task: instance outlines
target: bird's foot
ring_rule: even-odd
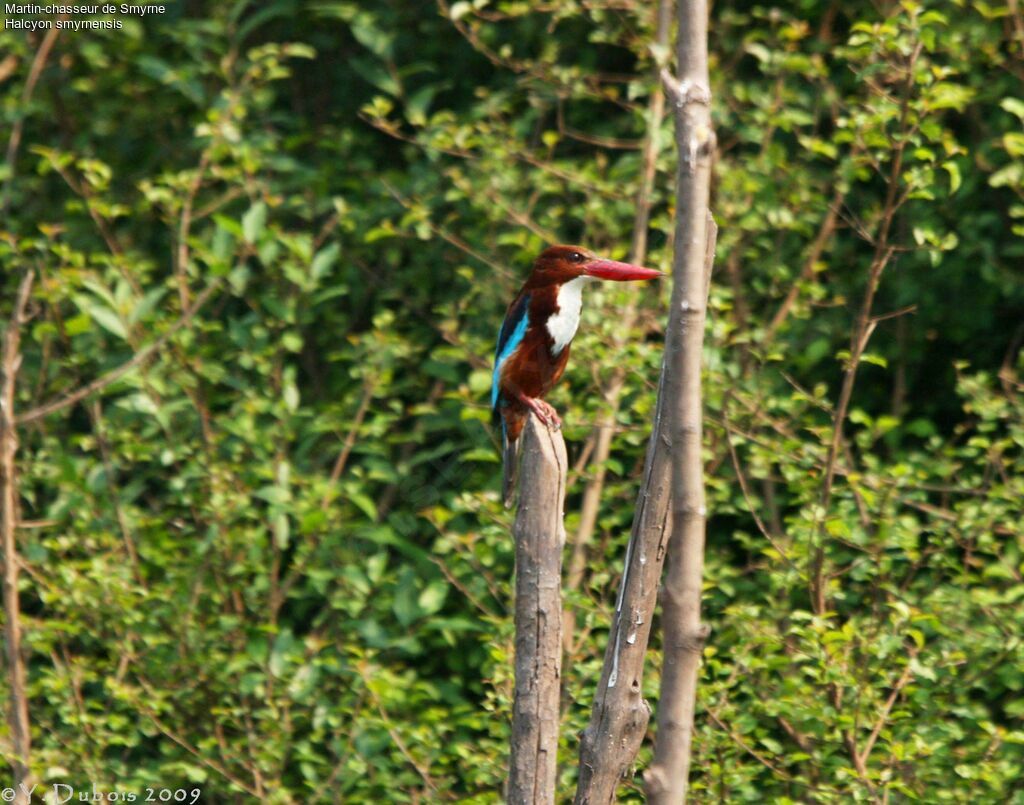
[[[560,429],[562,424],[562,420],[554,407],[543,399],[527,397],[524,395],[521,400],[548,428]]]

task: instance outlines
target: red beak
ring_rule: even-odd
[[[602,279],[618,281],[645,280],[663,276],[662,272],[656,270],[621,262],[604,259],[597,259],[586,264],[583,270],[586,275]]]

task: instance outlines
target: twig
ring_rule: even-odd
[[[800,294],[800,284],[809,280],[813,277],[818,263],[825,248],[834,233],[845,196],[845,190],[837,187],[818,233],[814,240],[798,280],[794,282],[766,329],[765,338],[769,342],[790,313]]]
[[[131,533],[120,501],[109,444],[104,431],[102,420],[102,408],[99,401],[93,401],[89,408],[89,412],[104,468],[105,480],[112,505],[135,581],[141,586],[145,586],[141,572],[138,557],[133,538]]]
[[[478,260],[506,277],[511,277],[515,274],[506,267],[497,263],[474,249],[466,242],[443,227],[435,224],[429,220],[425,222],[432,232],[466,254]],[[406,209],[412,209],[412,203],[399,193],[397,189],[385,179],[381,179],[382,184],[395,199]]]
[[[415,770],[431,793],[433,802],[442,798],[437,783],[431,776],[427,768],[419,761],[414,756],[400,734],[395,728],[379,697],[373,689],[369,676],[366,672],[366,669],[361,667],[359,671],[364,683],[366,691],[384,725],[385,729],[399,751],[406,760]],[[447,800],[451,797],[443,797]]]
[[[831,499],[838,457],[843,438],[843,431],[861,358],[877,322],[872,320],[871,312],[883,272],[896,250],[889,244],[889,236],[894,218],[900,206],[898,191],[902,172],[903,158],[908,138],[901,137],[893,144],[894,154],[888,178],[888,188],[877,235],[874,240],[875,250],[869,272],[867,285],[851,338],[850,355],[843,379],[832,425],[832,436],[826,461],[819,506],[812,533],[811,599],[815,613],[822,616],[827,610],[827,593],[825,588],[824,553],[821,530]],[[898,130],[904,131],[908,121],[910,96],[914,83],[913,67],[922,51],[922,44],[918,42],[908,58],[908,68],[902,96]]]
[[[564,118],[564,101],[560,98],[556,106],[556,123],[559,134],[568,138],[606,149],[629,150],[640,150],[644,145],[642,141],[635,139],[628,139],[590,134],[573,128],[566,124]]]
[[[189,258],[189,246],[188,241],[193,215],[193,207],[196,196],[201,186],[210,158],[210,152],[207,148],[202,154],[195,178],[190,185],[182,209],[178,235],[175,270],[182,309],[188,309],[190,302],[187,274]]]
[[[794,570],[799,570],[789,556],[784,547],[777,542],[757,512],[750,493],[747,480],[744,474],[736,451],[730,437],[731,431],[726,420],[727,433],[725,439],[728,449],[746,505],[758,528],[782,559]]]
[[[353,448],[372,400],[374,387],[372,380],[369,376],[364,383],[363,395],[355,415],[353,423],[343,443],[342,448],[334,465],[328,483],[328,487],[325,491],[321,501],[321,508],[326,508],[329,504],[333,488],[343,473],[349,457]]]
[[[430,561],[435,565],[450,584],[465,596],[468,601],[482,613],[489,618],[499,619],[499,614],[484,603],[452,572],[443,559],[437,556],[431,556]]]
[[[40,405],[19,416],[16,421],[18,425],[28,424],[72,405],[112,384],[160,350],[177,332],[187,326],[198,312],[221,285],[222,280],[218,277],[197,297],[195,302],[168,330],[152,343],[140,350],[129,360],[76,390],[68,393],[59,398]]]
[[[910,650],[907,664],[902,674],[895,684],[881,711],[872,731],[867,740],[863,749],[859,754],[861,765],[865,764],[881,732],[885,725],[899,695],[913,677],[912,661],[916,658],[918,651],[916,646]]]
[[[708,708],[707,713],[713,722],[721,729],[726,732],[729,736],[738,746],[779,777],[786,780],[792,780],[792,776],[783,770],[779,768],[766,758],[755,750],[739,735],[722,721],[713,708]]]
[[[156,712],[143,702],[138,701],[137,705],[156,727],[158,731],[191,754],[203,765],[216,772],[229,782],[251,796],[261,799],[257,790],[241,780],[220,763],[208,757],[166,725],[162,721],[156,714]],[[152,699],[153,691],[148,684],[137,678],[140,684]]]
[[[14,167],[23,132],[24,122],[28,112],[27,108],[39,78],[61,29],[55,26],[48,29],[33,59],[20,100],[21,109],[12,127],[6,152],[5,162],[7,174],[4,184],[2,201],[0,201],[0,217],[6,217],[14,175]]]

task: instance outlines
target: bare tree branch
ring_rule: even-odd
[[[671,440],[663,410],[666,405],[663,370],[651,440],[648,445],[643,481],[636,505],[631,536],[626,550],[625,565],[607,645],[601,678],[595,696],[590,722],[581,735],[579,776],[575,800],[576,805],[609,805],[614,802],[617,784],[630,769],[646,730],[651,711],[642,695],[643,662],[648,641],[670,524]]]
[[[30,765],[31,743],[25,664],[21,646],[21,618],[18,582],[20,566],[17,548],[17,533],[19,517],[19,500],[16,459],[19,442],[14,411],[15,404],[17,375],[22,359],[20,348],[21,329],[26,320],[26,309],[34,277],[34,271],[27,271],[21,280],[11,318],[4,335],[0,371],[0,485],[0,539],[3,551],[3,596],[5,649],[10,700],[8,712],[11,746],[12,781],[15,792],[13,802],[25,805],[30,801],[25,791],[32,788]]]
[[[875,250],[869,270],[867,284],[851,336],[850,355],[845,369],[833,420],[832,433],[825,469],[818,512],[827,513],[830,504],[843,432],[861,359],[878,322],[872,318],[872,310],[883,272],[890,262],[896,250],[889,241],[892,225],[898,211],[907,198],[898,193],[902,172],[903,161],[908,138],[900,137],[893,145],[893,158],[888,177],[888,189],[876,235],[873,240]],[[821,615],[827,610],[828,593],[826,589],[825,550],[822,534],[823,514],[816,517],[812,537],[811,601],[816,614]],[[922,43],[918,42],[907,58],[907,75],[902,92],[898,130],[907,131],[910,108],[910,98],[914,85],[913,68],[923,49]]]

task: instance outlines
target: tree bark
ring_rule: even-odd
[[[604,394],[606,406],[596,430],[594,452],[590,464],[595,467],[593,480],[585,487],[580,510],[580,522],[573,545],[566,581],[568,590],[576,590],[582,585],[586,566],[586,550],[594,534],[607,472],[606,465],[616,431],[615,425],[628,368],[620,363],[615,369]],[[648,133],[644,147],[640,185],[637,192],[633,233],[628,262],[641,265],[646,263],[652,192],[662,140],[660,129],[664,114],[664,93],[660,84],[661,64],[655,64],[654,71],[656,86],[651,95],[648,113]],[[618,351],[635,326],[640,288],[634,284],[626,283],[628,300],[621,314],[621,324],[613,341],[613,348]],[[660,52],[668,52],[672,13],[672,0],[658,0],[655,42]],[[575,613],[568,607],[563,614],[565,652],[570,654],[574,647]]]
[[[686,801],[698,673],[707,629],[700,621],[706,510],[703,479],[701,367],[708,288],[705,269],[709,252],[709,194],[715,138],[710,115],[710,94],[707,57],[707,0],[679,0],[677,53],[679,80],[666,76],[666,83],[677,107],[676,137],[679,154],[677,181],[676,231],[671,314],[679,328],[675,343],[679,346],[666,357],[666,392],[671,402],[670,419],[673,445],[672,495],[673,521],[662,600],[664,639],[664,655],[654,760],[644,779],[648,801],[656,805],[675,805]]]
[[[3,595],[5,652],[10,699],[8,717],[14,796],[14,803],[29,803],[26,792],[32,788],[30,766],[31,743],[25,666],[21,645],[20,603],[18,589],[19,565],[16,541],[19,515],[16,463],[18,439],[14,408],[17,373],[21,363],[20,340],[29,295],[33,281],[33,273],[29,270],[21,281],[12,315],[3,339],[2,357],[0,361],[0,540],[3,552]]]
[[[618,783],[628,775],[646,731],[651,711],[642,694],[643,665],[656,603],[658,588],[672,527],[671,496],[673,441],[671,421],[665,412],[674,399],[668,391],[668,365],[663,363],[651,439],[648,444],[643,480],[637,501],[631,536],[626,551],[625,567],[618,595],[601,677],[589,724],[581,736],[579,780],[575,800],[576,805],[613,804]],[[717,228],[708,215],[707,252],[702,273],[706,298],[712,267]],[[682,332],[677,306],[670,313],[665,358],[678,351],[677,340]]]
[[[613,804],[618,783],[629,771],[645,733],[651,710],[642,695],[643,662],[649,636],[670,522],[671,440],[665,416],[664,370],[659,391],[652,436],[648,446],[643,480],[635,511],[632,532],[626,551],[625,566],[609,636],[601,678],[595,697],[590,722],[581,737],[579,776],[575,800],[576,805]]]
[[[544,427],[531,415],[522,434],[519,506],[514,526],[516,577],[515,610],[515,682],[510,769],[507,799],[513,805],[554,805],[560,712],[559,701],[561,674],[561,559],[565,536],[563,517],[567,464],[565,445],[561,433]]]

